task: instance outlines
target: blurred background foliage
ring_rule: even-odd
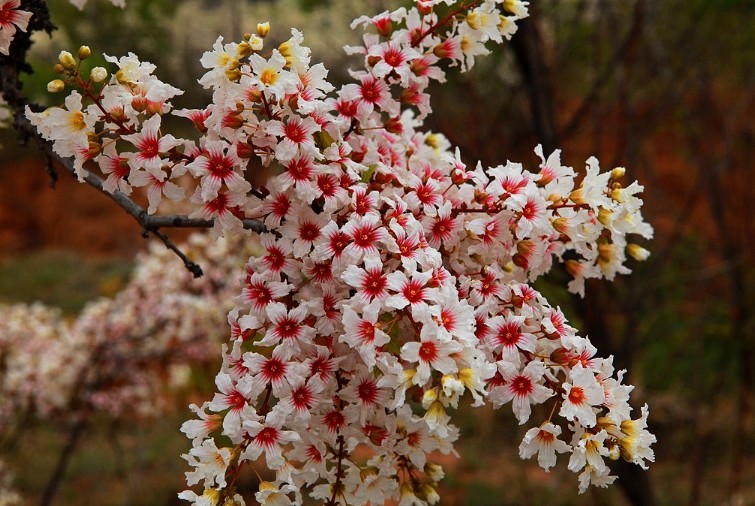
[[[589,283],[585,300],[565,293],[566,274],[558,271],[537,285],[603,353],[616,355],[616,366],[628,369],[636,406],[651,405],[651,426],[658,436],[656,464],[646,473],[618,466],[619,486],[578,496],[575,475],[560,470],[547,475],[530,462],[520,463],[516,449],[523,433],[508,411],[467,410],[461,418],[460,460],[449,460],[443,504],[640,504],[644,505],[755,504],[755,438],[753,426],[753,366],[755,362],[753,189],[755,140],[755,0],[674,0],[662,1],[540,0],[532,4],[532,16],[513,40],[466,74],[449,74],[447,84],[433,89],[431,126],[460,147],[468,162],[495,165],[511,158],[535,166],[534,146],[542,142],[546,152],[561,147],[564,162],[580,170],[588,156],[597,154],[603,167],[627,166],[627,183],[637,178],[645,187],[646,217],[657,229],[649,260],[613,283]],[[201,106],[209,95],[195,83],[202,71],[198,59],[219,34],[234,41],[261,21],[271,21],[273,42],[287,39],[291,26],[301,29],[315,61],[324,61],[336,83],[348,79],[349,62],[340,48],[359,39],[347,26],[356,15],[392,8],[401,3],[376,0],[333,1],[323,0],[209,1],[131,0],[125,11],[91,0],[82,14],[63,0],[50,0],[53,19],[61,28],[51,40],[40,38],[34,52],[36,73],[26,79],[26,92],[36,100],[51,102],[43,91],[58,52],[87,43],[96,52],[119,56],[131,51],[158,65],[157,75],[188,92],[175,101],[178,107]],[[6,131],[0,141],[8,149],[0,154],[0,301],[43,299],[72,313],[88,298],[113,289],[140,244],[137,228],[96,194],[64,180],[51,198],[41,162],[28,161],[35,153],[13,148],[13,134]],[[156,423],[112,427],[105,419],[87,439],[72,463],[60,502],[73,504],[83,492],[92,504],[172,504],[185,468],[177,455],[189,443],[176,430],[188,414],[180,400],[175,411]],[[42,488],[63,437],[43,424],[29,428],[15,458],[21,490],[33,498]],[[210,394],[209,388],[192,399],[199,402]]]

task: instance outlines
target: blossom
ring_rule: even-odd
[[[17,30],[26,32],[32,13],[19,9],[20,5],[20,0],[4,0],[0,5],[0,54],[9,55],[9,47]]]
[[[556,453],[565,453],[571,451],[571,447],[563,441],[557,438],[562,432],[560,427],[549,422],[545,422],[539,427],[530,429],[526,432],[522,442],[519,447],[520,458],[527,459],[537,454],[538,458],[538,463],[543,469],[547,471],[556,464]]]

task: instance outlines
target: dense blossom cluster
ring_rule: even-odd
[[[213,362],[231,300],[239,288],[233,273],[251,252],[249,241],[229,240],[213,240],[205,235],[195,234],[184,246],[194,258],[205,263],[206,276],[197,281],[163,248],[152,246],[149,252],[139,256],[132,280],[114,298],[105,298],[89,303],[75,319],[66,318],[58,309],[36,304],[0,305],[0,438],[11,433],[16,423],[22,423],[31,416],[46,419],[77,416],[84,411],[106,412],[113,417],[157,414],[169,401],[170,393],[165,385],[182,386],[190,367],[207,366]]]
[[[26,115],[61,156],[71,156],[80,179],[96,168],[106,177],[105,189],[130,194],[134,188],[146,188],[149,212],[155,212],[164,198],[189,202],[192,217],[214,219],[214,235],[245,235],[244,218],[263,222],[262,252],[246,262],[240,293],[228,319],[232,328],[213,400],[192,408],[197,416],[181,428],[194,444],[186,456],[188,485],[202,484],[202,492],[187,490],[180,496],[197,504],[245,503],[234,487],[239,471],[262,463],[276,472],[274,482],[263,481],[255,499],[262,504],[301,504],[303,492],[328,504],[378,504],[390,499],[406,504],[435,504],[443,469],[427,460],[432,452],[451,453],[458,434],[450,415],[467,396],[473,405],[510,406],[521,425],[529,421],[535,405],[546,404],[543,421],[527,431],[519,450],[523,459],[535,456],[546,471],[557,463],[557,453],[568,453],[568,469],[579,474],[580,490],[614,481],[604,460],[622,458],[644,467],[653,457],[646,408],[633,420],[623,376],[566,322],[566,317],[529,284],[561,261],[573,277],[568,289],[582,294],[585,280],[627,273],[627,255],[642,260],[648,253],[627,236],[651,237],[653,231],[641,218],[640,184],[622,185],[623,168],[603,172],[592,157],[581,176],[560,162],[560,154],[536,152],[542,162],[532,171],[513,161],[494,167],[468,167],[442,135],[421,131],[422,119],[431,111],[427,86],[455,65],[467,71],[491,44],[510,38],[528,7],[518,0],[419,0],[414,7],[357,19],[352,26],[367,29],[361,45],[346,48],[362,61],[351,82],[336,90],[322,64],[312,64],[300,31],[276,48],[263,50],[269,27],[265,22],[239,42],[218,41],[200,60],[207,71],[198,82],[212,91],[212,103],[200,110],[173,110],[169,100],[183,92],[154,77],[155,67],[133,55],[105,58],[119,68],[108,81],[106,69],[94,68],[86,78],[73,54],[62,52],[51,92],[75,86],[62,106]],[[200,134],[199,140],[180,139],[163,131],[163,119],[168,113],[190,119]],[[262,184],[252,184],[254,166],[274,166],[276,175]]]

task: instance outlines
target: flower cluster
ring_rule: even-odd
[[[206,366],[214,362],[218,343],[233,294],[240,289],[233,281],[235,268],[253,251],[249,242],[213,240],[205,235],[195,234],[184,246],[193,257],[205,265],[206,275],[200,280],[194,280],[188,272],[175,262],[169,251],[155,246],[138,258],[133,278],[124,289],[113,298],[105,298],[88,304],[74,320],[65,318],[58,309],[39,304],[0,306],[0,354],[4,362],[0,374],[0,435],[9,434],[14,425],[30,416],[46,419],[72,416],[81,411],[103,411],[114,417],[125,415],[147,416],[157,414],[169,401],[170,393],[166,387],[166,377],[177,387],[185,380],[190,367]]]
[[[419,0],[414,7],[357,19],[353,26],[367,29],[361,45],[346,48],[362,61],[351,82],[336,90],[322,64],[314,64],[298,30],[278,47],[262,52],[270,28],[265,22],[239,42],[218,41],[200,60],[206,70],[199,83],[212,90],[212,103],[200,110],[173,110],[169,101],[182,92],[154,77],[154,67],[132,55],[107,59],[119,68],[107,83],[104,69],[93,69],[86,79],[80,65],[89,52],[61,53],[52,92],[75,86],[64,107],[27,115],[61,156],[72,156],[80,179],[98,166],[110,192],[146,188],[150,214],[164,198],[188,201],[192,216],[214,220],[214,235],[244,235],[244,219],[259,219],[268,231],[260,236],[263,251],[246,262],[240,292],[228,318],[232,329],[212,400],[193,408],[197,416],[181,428],[190,439],[188,485],[203,484],[202,494],[187,489],[180,496],[198,504],[245,503],[234,487],[239,472],[263,459],[276,478],[262,483],[255,499],[262,504],[301,504],[303,492],[330,505],[378,503],[435,504],[443,469],[427,460],[431,452],[451,453],[459,431],[449,420],[465,396],[475,405],[510,406],[520,424],[530,421],[534,406],[547,403],[551,415],[527,432],[519,453],[525,459],[536,455],[545,470],[555,465],[558,453],[569,453],[568,469],[579,474],[580,490],[614,481],[604,460],[622,458],[644,467],[653,456],[646,409],[633,421],[628,400],[632,385],[566,322],[566,317],[529,284],[561,261],[573,278],[568,289],[582,294],[585,279],[627,273],[627,255],[642,260],[648,252],[627,239],[631,234],[651,238],[652,230],[641,218],[640,184],[622,185],[623,168],[602,172],[596,159],[589,159],[582,177],[561,163],[558,150],[547,157],[537,148],[541,163],[534,171],[512,162],[494,167],[468,167],[443,135],[421,131],[422,120],[430,111],[429,82],[443,81],[448,67],[471,68],[488,45],[510,38],[528,7],[519,0]],[[199,140],[180,139],[163,132],[163,119],[168,113],[190,119],[199,133]],[[272,165],[277,175],[259,184],[251,168]]]

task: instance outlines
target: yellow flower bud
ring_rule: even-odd
[[[624,176],[625,172],[625,168],[623,167],[615,167],[611,172],[611,179],[619,179]]]
[[[650,252],[646,249],[634,243],[627,244],[627,254],[637,261],[644,261],[650,256]]]
[[[84,60],[88,58],[91,54],[91,51],[89,47],[85,45],[83,45],[79,48],[78,53],[78,57],[80,60]]]
[[[269,22],[266,22],[262,23],[258,23],[256,29],[257,35],[258,35],[263,38],[267,36],[270,30],[270,26]]]
[[[61,65],[66,69],[74,69],[76,66],[76,62],[73,56],[70,52],[66,51],[61,51],[58,58]]]

